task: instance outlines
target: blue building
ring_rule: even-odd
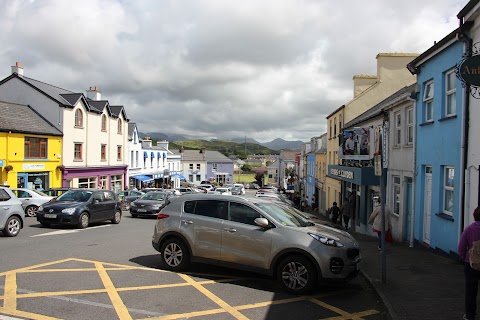
[[[414,238],[419,242],[429,246],[433,249],[455,255],[461,231],[462,185],[463,160],[462,143],[463,135],[462,86],[455,73],[456,64],[462,59],[464,44],[457,39],[458,28],[408,64],[408,68],[412,73],[417,75],[417,98],[415,114],[416,143],[415,148],[415,195]]]
[[[306,155],[306,169],[305,192],[305,196],[307,200],[307,205],[311,207],[314,201],[312,201],[314,196],[315,196],[315,190],[316,186],[315,182],[316,154],[313,152],[311,152]],[[327,204],[327,207],[332,205]]]

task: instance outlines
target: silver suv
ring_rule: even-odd
[[[336,229],[307,220],[285,206],[278,205],[273,202],[256,198],[251,200],[235,196],[197,194],[199,195],[186,195],[174,199],[158,214],[151,245],[160,253],[162,268],[174,271],[186,270],[190,262],[202,262],[258,272],[274,276],[287,291],[294,294],[304,294],[314,289],[320,280],[349,280],[358,275],[361,265],[361,258],[359,245],[351,235],[344,231]]]
[[[2,231],[5,236],[13,237],[18,235],[23,226],[25,215],[22,205],[22,203],[10,189],[6,187],[0,187],[0,231]]]

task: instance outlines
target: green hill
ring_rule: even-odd
[[[245,158],[245,155],[258,154],[270,155],[271,154],[279,154],[279,152],[260,145],[253,143],[238,143],[230,141],[222,140],[214,140],[210,141],[206,140],[185,140],[181,141],[169,142],[169,149],[179,149],[181,145],[186,149],[200,149],[204,147],[208,150],[218,151],[226,156],[234,155],[240,158]]]

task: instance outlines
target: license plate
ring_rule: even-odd
[[[44,214],[44,218],[57,218],[57,214]]]
[[[147,212],[147,210],[145,209],[137,209],[137,212]]]

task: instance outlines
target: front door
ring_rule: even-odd
[[[406,182],[405,193],[405,205],[404,209],[405,215],[405,233],[404,231],[405,240],[409,241],[411,235],[412,213],[412,180],[411,178],[407,178]]]
[[[432,167],[426,167],[425,176],[425,185],[424,208],[424,225],[423,230],[424,232],[423,237],[423,241],[428,244],[430,243],[430,238],[431,216],[431,200],[432,178]]]

